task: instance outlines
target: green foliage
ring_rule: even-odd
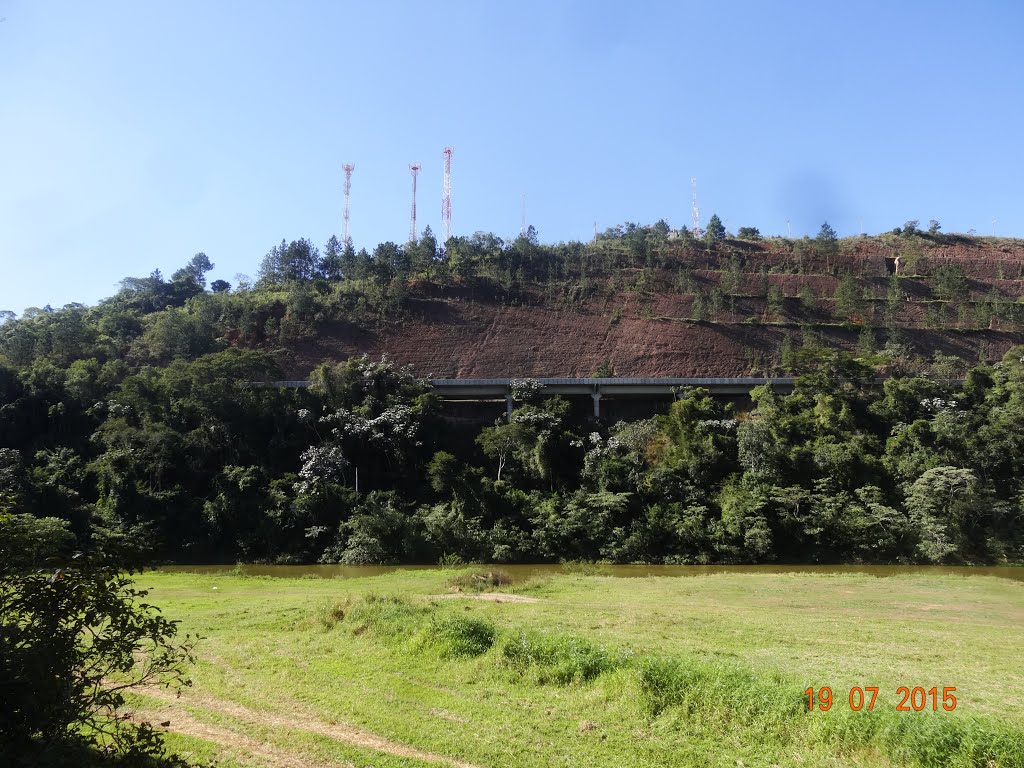
[[[638,671],[639,686],[643,702],[651,718],[657,717],[669,708],[679,708],[685,716],[708,715],[713,712],[728,713],[729,717],[745,724],[755,723],[766,728],[784,728],[785,721],[804,714],[807,698],[777,676],[760,676],[739,665],[672,658],[647,657],[641,660]]]
[[[572,635],[550,635],[522,632],[504,640],[500,651],[503,662],[521,675],[528,675],[538,684],[566,685],[590,682],[600,675],[623,666],[630,660],[630,655],[597,646],[582,638]]]
[[[835,292],[834,298],[836,313],[850,320],[858,314],[860,305],[860,289],[854,277],[849,274],[844,274],[840,280]]]
[[[839,244],[837,235],[834,229],[826,221],[822,225],[816,238],[815,242],[818,252],[825,260],[826,271],[831,271],[831,264],[835,260],[839,253]]]
[[[875,328],[877,299],[866,266],[854,278],[835,232],[826,222],[815,239],[702,248],[661,221],[649,227],[627,222],[586,243],[541,244],[533,232],[508,243],[484,231],[439,245],[428,228],[414,244],[382,243],[369,252],[331,238],[320,251],[308,240],[283,241],[266,255],[257,284],[207,283],[210,260],[198,253],[167,280],[159,273],[124,280],[117,294],[96,307],[30,308],[20,318],[0,317],[0,510],[12,513],[7,527],[39,533],[6,554],[38,561],[51,539],[66,548],[104,548],[140,560],[382,563],[583,559],[646,562],[810,560],[1003,562],[1024,560],[1022,515],[1024,410],[1018,366],[1012,359],[971,371],[948,356],[916,357],[900,327],[914,322],[945,329],[957,306],[960,326],[1012,331],[1024,318],[1023,306],[994,290],[972,304],[967,276],[959,266],[933,268],[928,281],[939,301],[905,301],[920,294],[913,264],[926,268],[930,236],[900,240],[901,275],[891,275],[883,311],[886,337]],[[396,333],[436,290],[452,308],[496,301],[513,307],[537,303],[590,313],[592,296],[618,304],[626,284],[645,294],[636,309],[614,308],[611,326],[627,311],[652,319],[658,309],[650,294],[670,286],[694,297],[679,312],[698,322],[783,322],[794,312],[802,323],[803,348],[786,332],[777,366],[769,348],[747,352],[748,369],[780,368],[800,377],[792,395],[756,391],[753,411],[738,418],[707,392],[684,391],[659,419],[614,426],[593,422],[579,400],[547,398],[536,380],[513,381],[514,412],[481,430],[445,419],[429,383],[390,361],[354,357],[316,369],[308,390],[266,386],[298,369],[325,323],[364,332]],[[832,302],[818,301],[813,288],[821,279],[800,279],[798,312],[769,270],[842,273]],[[821,327],[838,319],[861,326],[854,357],[828,352],[837,332]],[[943,506],[932,501],[941,467],[972,473]],[[924,370],[950,381],[938,390],[911,377]],[[713,215],[706,234],[712,244],[727,237],[723,223]],[[593,375],[614,375],[607,359]],[[757,239],[757,228],[743,227],[740,237]]]
[[[496,640],[496,629],[490,621],[476,617],[457,614],[433,614],[420,635],[420,641],[423,646],[431,648],[443,658],[466,657],[480,656],[490,650]]]
[[[33,524],[29,516],[0,513],[0,674],[0,694],[4,703],[0,715],[0,752],[14,765],[52,765],[90,762],[97,756],[114,757],[137,766],[164,755],[162,739],[148,723],[134,721],[124,710],[126,692],[145,685],[181,686],[189,684],[183,670],[193,661],[194,637],[178,638],[178,623],[162,616],[158,609],[145,601],[148,592],[135,588],[133,579],[118,568],[79,557],[60,567],[38,568],[42,559],[61,559],[69,536],[65,527],[45,518]]]
[[[802,308],[806,312],[813,312],[817,307],[817,298],[812,287],[806,283],[802,285],[798,294]]]
[[[784,307],[784,297],[782,289],[778,285],[773,285],[768,288],[767,302],[768,314],[775,318],[779,318],[783,316],[785,312]]]
[[[932,272],[930,281],[933,290],[938,298],[945,301],[964,301],[968,299],[970,294],[969,283],[963,269],[954,265],[943,265]]]
[[[717,214],[712,214],[705,230],[705,240],[709,245],[724,240],[726,236],[726,231],[723,223]]]
[[[375,637],[392,642],[396,642],[411,638],[421,623],[428,614],[428,610],[422,607],[414,606],[402,597],[369,593],[342,610],[344,625],[354,635],[372,633]]]

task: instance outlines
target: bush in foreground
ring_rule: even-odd
[[[183,764],[173,758],[165,758],[161,736],[147,723],[135,721],[124,710],[126,690],[148,685],[189,685],[183,669],[194,661],[192,653],[196,638],[186,635],[183,640],[178,637],[178,623],[161,616],[158,608],[145,602],[147,591],[136,589],[130,575],[117,567],[77,556],[61,567],[37,568],[42,553],[23,547],[25,535],[35,529],[31,515],[0,514],[0,702],[0,754],[3,765],[84,765],[112,762],[132,765]]]

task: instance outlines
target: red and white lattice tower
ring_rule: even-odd
[[[343,170],[345,175],[344,188],[344,205],[342,227],[342,244],[346,246],[350,244],[350,204],[351,176],[355,166],[351,163],[347,163],[343,165]]]
[[[417,163],[408,165],[412,179],[412,196],[411,217],[410,234],[409,241],[413,243],[417,243],[416,208],[416,197],[417,175],[422,166]]]
[[[441,213],[443,238],[445,244],[452,237],[451,225],[451,180],[450,175],[452,147],[445,147],[443,151],[443,184]]]
[[[700,220],[697,195],[697,181],[696,177],[691,177],[692,187],[692,205],[693,227],[693,234],[694,238],[698,238],[700,235]]]

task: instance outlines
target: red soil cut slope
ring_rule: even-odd
[[[400,364],[411,364],[418,375],[457,378],[590,376],[606,362],[618,377],[732,377],[778,371],[782,342],[788,334],[794,347],[802,343],[801,323],[813,325],[816,342],[847,349],[857,348],[860,322],[881,326],[893,258],[900,255],[903,265],[900,289],[905,297],[896,313],[901,335],[919,355],[930,356],[935,352],[961,357],[967,364],[998,359],[1011,347],[1024,343],[1023,327],[995,319],[988,330],[970,330],[977,323],[950,306],[942,330],[926,330],[925,310],[934,298],[928,274],[941,265],[958,265],[969,280],[970,300],[976,303],[995,290],[1010,302],[1024,295],[1024,245],[1023,241],[951,236],[913,240],[885,236],[846,239],[828,264],[805,243],[729,241],[729,249],[717,254],[671,244],[664,246],[670,265],[658,271],[656,291],[638,292],[628,288],[642,270],[629,268],[591,282],[591,296],[566,310],[556,299],[529,292],[514,297],[492,287],[413,285],[407,309],[412,318],[395,327],[368,329],[346,321],[321,324],[315,337],[290,345],[289,376],[304,377],[317,365],[364,354],[377,358],[385,353]],[[728,260],[738,257],[744,262],[740,293],[717,317],[718,322],[694,321],[693,296],[671,287],[678,268],[686,268],[704,295],[721,282]],[[847,327],[835,322],[832,299],[841,273],[853,274],[865,295],[864,314]],[[778,286],[786,297],[783,317],[770,316],[765,299],[769,286]],[[804,289],[816,296],[817,309],[807,310],[796,296]],[[875,332],[881,342],[885,331]]]
[[[697,323],[684,320],[646,319],[627,309],[617,323],[609,323],[609,316],[593,312],[570,312],[536,308],[456,304],[436,307],[446,318],[414,321],[392,330],[373,333],[338,324],[326,325],[315,340],[298,345],[292,369],[294,376],[304,376],[320,362],[339,361],[366,353],[375,359],[385,353],[398,363],[412,365],[418,375],[440,378],[587,377],[607,361],[616,376],[639,377],[730,377],[747,375],[778,362],[778,352],[788,331],[799,346],[799,327],[732,323]],[[989,359],[998,359],[1008,348],[1024,342],[1024,334],[1002,331],[931,331],[914,329],[904,333],[919,352],[939,351],[976,363],[981,348]],[[858,331],[831,327],[819,332],[830,345],[851,350],[856,346]]]

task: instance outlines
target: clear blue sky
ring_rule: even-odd
[[[749,224],[768,234],[814,234],[825,218],[842,234],[884,231],[911,219],[939,219],[945,230],[990,233],[1024,236],[1024,5],[1018,2],[783,3],[749,2],[447,2],[64,2],[0,0],[0,309],[96,301],[113,293],[120,278],[160,269],[167,275],[201,250],[217,265],[211,278],[256,273],[262,254],[283,238],[311,237],[319,246],[340,229],[342,162],[353,162],[352,233],[357,247],[407,239],[410,189],[408,163],[420,161],[419,222],[440,230],[441,149],[453,145],[453,226],[457,235],[486,229],[506,238],[518,234],[523,193],[529,218],[544,242],[591,238],[595,220],[601,229],[627,220],[649,223],[665,216],[674,226],[690,223],[690,176],[697,176],[702,216],[717,212],[730,230]]]

